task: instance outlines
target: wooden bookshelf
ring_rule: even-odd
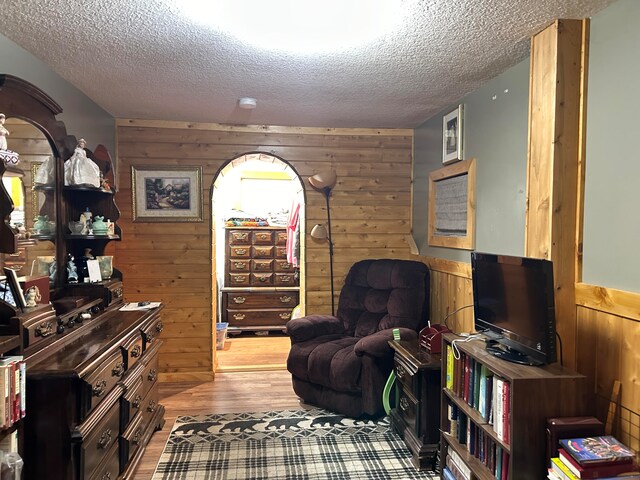
[[[495,357],[486,351],[484,341],[480,339],[467,341],[453,334],[445,334],[442,360],[441,433],[441,472],[446,465],[447,454],[451,448],[470,470],[474,479],[495,479],[495,468],[489,468],[496,463],[488,460],[494,450],[506,452],[509,480],[538,480],[547,476],[545,427],[547,418],[584,415],[588,414],[588,399],[586,377],[556,364],[538,367],[515,364]],[[458,373],[468,357],[473,366],[484,365],[488,370],[489,378],[496,377],[509,384],[509,397],[505,400],[509,414],[505,416],[504,425],[509,431],[508,441],[499,435],[493,418],[482,416],[477,407],[479,402],[464,398],[464,374],[456,385],[454,377],[452,388],[447,388],[447,363],[453,361]],[[477,433],[474,439],[467,439],[465,435],[450,435],[451,422],[449,418],[450,406],[455,406],[459,415],[464,415],[467,421]],[[456,361],[447,353],[454,341],[461,359]],[[472,377],[474,369],[468,375],[469,382]]]

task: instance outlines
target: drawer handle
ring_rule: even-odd
[[[106,472],[101,478],[101,480],[111,480],[111,474],[110,472]]]
[[[92,391],[93,396],[100,397],[105,393],[107,382],[104,380],[100,380],[93,386]]]
[[[161,333],[163,330],[163,323],[164,322],[160,321],[156,324],[155,330],[159,333]]]
[[[234,236],[236,240],[247,240],[248,237],[248,233],[235,233]]]
[[[155,412],[156,410],[157,405],[155,400],[150,400],[147,407],[147,411],[151,413]]]
[[[39,336],[45,338],[53,334],[54,332],[53,326],[51,322],[47,321],[48,322],[43,322],[35,329],[34,336],[38,337]]]
[[[152,333],[150,332],[146,334],[146,339],[147,343],[152,343],[153,339],[154,338]]]
[[[403,411],[407,411],[409,408],[410,407],[409,402],[405,397],[402,397],[400,400],[400,407]]]
[[[149,372],[147,377],[150,382],[154,382],[157,378],[157,372],[155,369],[151,369]]]
[[[233,281],[236,283],[240,283],[244,282],[245,278],[244,277],[240,275],[237,275],[233,277]]]
[[[246,316],[245,314],[234,314],[233,317],[236,320],[244,320]]]
[[[142,399],[142,398],[141,394],[137,394],[134,399],[132,403],[132,407],[136,409],[138,409],[140,406]]]
[[[135,445],[139,445],[141,440],[142,434],[143,433],[141,428],[140,428],[136,430],[136,432],[132,438],[131,442]]]
[[[399,365],[396,365],[396,375],[399,379],[403,379],[407,373],[403,366]]]
[[[291,264],[287,262],[279,262],[278,267],[283,270],[288,270],[291,268]]]
[[[246,268],[246,264],[243,262],[235,262],[234,265],[235,268],[238,269],[244,270]]]
[[[140,345],[135,345],[132,349],[130,353],[131,356],[135,358],[140,356],[141,354],[142,349]]]
[[[289,282],[293,279],[292,278],[290,275],[280,276],[282,282]]]
[[[245,303],[246,299],[245,297],[233,297],[233,302],[236,304],[241,304]]]
[[[290,296],[284,295],[279,297],[280,302],[284,304],[288,304],[292,302],[292,297]]]
[[[263,283],[268,281],[270,279],[266,276],[259,276],[258,278],[259,282],[262,282]]]
[[[124,362],[118,362],[114,367],[112,370],[112,376],[117,377],[121,377],[124,373],[125,368],[124,367]]]
[[[99,440],[97,445],[99,450],[100,449],[105,449],[111,442],[111,430],[107,428],[102,434]]]
[[[238,248],[234,250],[237,255],[245,255],[247,252],[247,250],[243,248]]]
[[[113,293],[114,295],[114,297],[119,298],[123,296],[123,288],[121,287],[117,287],[119,288],[114,289]]]
[[[291,313],[280,313],[279,316],[281,319],[286,320],[290,319],[291,315]]]
[[[267,240],[269,239],[269,235],[264,233],[260,233],[256,235],[259,240]]]

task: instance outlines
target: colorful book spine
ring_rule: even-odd
[[[554,472],[560,477],[564,480],[579,480],[577,476],[574,475],[571,471],[558,457],[553,457],[555,458],[551,458],[551,467]]]
[[[453,380],[454,362],[453,351],[451,345],[447,343],[446,350],[446,388],[452,391],[453,387]]]

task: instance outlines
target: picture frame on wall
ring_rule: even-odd
[[[19,282],[16,271],[7,267],[3,267],[3,270],[6,277],[6,282],[4,287],[6,292],[7,286],[10,291],[12,298],[12,303],[8,299],[8,295],[3,299],[14,306],[23,310],[26,306],[26,300],[22,289]]]
[[[443,158],[442,162],[444,165],[458,161],[463,160],[463,120],[464,106],[461,104],[455,109],[443,117]]]
[[[133,206],[132,217],[134,222],[203,222],[202,179],[202,167],[196,166],[182,166],[178,167],[168,166],[131,166]]]

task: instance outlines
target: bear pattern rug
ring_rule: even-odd
[[[235,413],[178,417],[159,461],[153,480],[274,479],[278,480],[349,479],[438,479],[436,472],[420,472],[412,465],[410,452],[402,439],[391,429],[388,417],[376,420],[356,420],[319,409],[291,410],[251,413]]]

